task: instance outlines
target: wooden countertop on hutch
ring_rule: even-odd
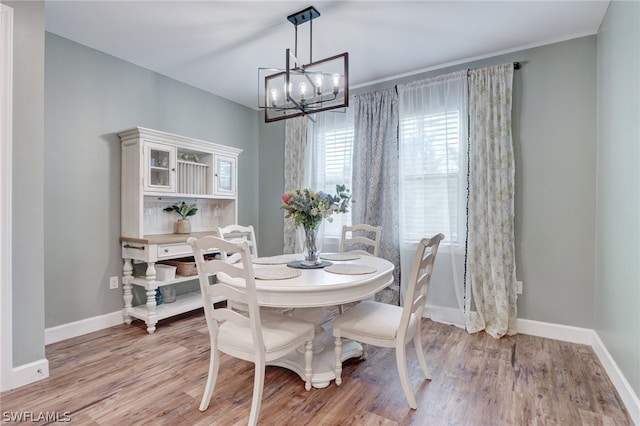
[[[175,234],[147,235],[141,238],[129,237],[120,236],[120,242],[128,242],[144,244],[162,244],[185,243],[189,237],[201,238],[205,236],[217,236],[217,231],[211,231],[209,232],[196,232],[189,234]]]

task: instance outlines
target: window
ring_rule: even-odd
[[[457,109],[438,113],[401,118],[400,123],[402,197],[405,203],[403,222],[405,230],[404,237],[406,241],[418,241],[425,236],[443,232],[451,242],[458,242],[461,236],[457,220],[461,209],[466,207],[459,202],[458,193],[462,185],[466,185],[466,181],[460,182],[467,176],[460,176],[460,113]]]
[[[324,173],[324,186],[323,191],[332,193],[335,192],[336,185],[345,184],[350,187],[351,180],[352,158],[353,134],[353,128],[343,128],[323,133],[320,137],[323,141],[319,142],[324,145],[325,160],[324,163],[325,168]],[[344,181],[348,178],[348,182]]]
[[[350,114],[344,114],[332,112],[316,113],[316,121],[313,125],[310,151],[310,162],[307,170],[310,170],[310,187],[330,194],[335,194],[336,185],[345,184],[351,191],[352,175],[353,123]],[[340,237],[342,225],[351,225],[351,214],[333,215],[333,222],[324,221],[324,229],[325,237]]]
[[[466,238],[467,138],[467,106],[466,70],[398,86],[399,102],[399,144],[400,152],[401,244],[407,249],[424,237],[443,232],[446,244],[463,245]]]

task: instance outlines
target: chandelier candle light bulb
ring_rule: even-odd
[[[333,80],[333,84],[334,92],[337,93],[336,91],[338,90],[340,81],[340,75],[338,74],[333,74],[332,78]]]
[[[316,96],[320,97],[322,95],[323,75],[320,73],[316,75],[315,83],[316,81]]]
[[[304,82],[300,82],[299,85],[300,97],[301,103],[303,103],[305,102],[305,98],[307,87],[306,83]]]

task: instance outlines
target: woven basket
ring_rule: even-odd
[[[176,275],[185,276],[190,276],[197,275],[197,270],[195,260],[193,257],[183,258],[163,261],[162,263],[176,267]]]

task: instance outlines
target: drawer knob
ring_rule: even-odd
[[[164,251],[166,253],[170,252],[169,251],[169,249],[165,248]]]

